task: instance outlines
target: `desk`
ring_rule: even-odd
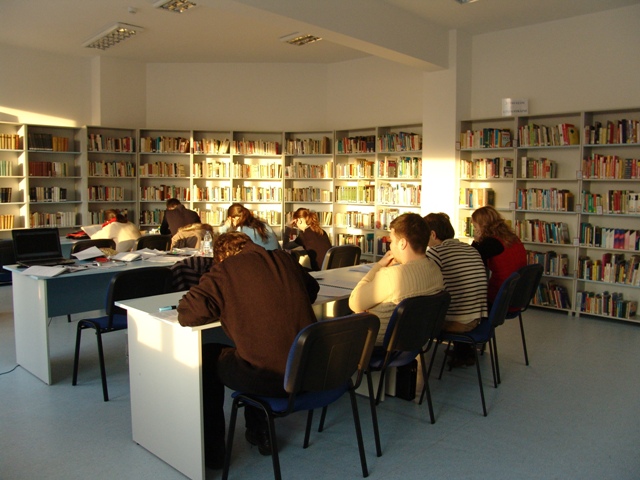
[[[2,268],[12,272],[12,284],[16,356],[17,363],[47,384],[53,383],[49,343],[48,325],[50,317],[97,310],[105,310],[106,294],[112,275],[123,270],[165,265],[154,261],[143,260],[124,264],[110,268],[99,267],[61,275],[54,277],[35,277],[22,274],[24,270],[16,265],[9,265]],[[70,345],[68,350],[73,351],[74,345]]]
[[[183,327],[178,324],[176,314],[161,317],[158,311],[160,306],[176,305],[185,292],[181,292],[119,302],[116,304],[128,310],[129,367],[130,375],[132,434],[134,441],[190,478],[200,480],[205,478],[202,412],[202,374],[201,357],[203,337],[207,336],[225,338],[218,322],[198,327]],[[346,302],[351,290],[365,273],[361,271],[352,271],[353,267],[313,273],[322,282],[319,296],[313,306],[323,319],[325,314],[332,315],[341,302]],[[329,287],[323,284],[339,285],[343,288]]]

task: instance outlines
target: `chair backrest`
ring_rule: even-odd
[[[74,243],[71,248],[71,254],[77,253],[92,247],[103,248],[110,248],[115,250],[116,246],[114,239],[88,239],[86,240],[81,240]]]
[[[358,265],[361,254],[361,248],[355,245],[338,245],[330,248],[326,253],[321,270],[326,270],[348,266]]]
[[[149,235],[144,235],[137,239],[134,250],[138,250],[146,248],[164,251],[170,250],[171,240],[171,235],[163,235],[147,234]]]
[[[543,266],[540,264],[531,264],[523,267],[518,270],[520,278],[511,299],[510,308],[513,309],[525,310],[528,306],[536,291],[541,280],[543,272]]]
[[[150,267],[146,268],[137,268],[129,270],[124,270],[115,274],[111,279],[107,295],[106,311],[111,320],[114,314],[125,314],[126,310],[120,308],[115,306],[113,302],[124,300],[163,294],[171,291],[171,281],[172,273],[170,269],[166,267]]]
[[[438,336],[445,320],[451,297],[447,291],[443,291],[437,294],[426,296],[418,296],[405,299],[396,306],[388,324],[383,343],[383,347],[388,351],[418,351],[427,344],[429,340]]]
[[[504,281],[500,288],[492,305],[491,310],[489,313],[489,324],[494,328],[503,324],[511,304],[511,300],[520,278],[519,272],[514,272]]]
[[[285,390],[292,395],[301,392],[316,392],[332,390],[343,386],[350,381],[354,373],[358,373],[356,385],[360,383],[364,369],[368,365],[380,324],[378,317],[370,313],[360,313],[314,323],[301,330],[294,341],[289,353],[284,382]]]

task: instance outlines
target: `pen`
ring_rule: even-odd
[[[173,310],[178,308],[174,305],[171,306],[167,306],[161,307],[159,309],[160,312]]]

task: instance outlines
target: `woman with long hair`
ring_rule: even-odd
[[[254,216],[252,212],[242,205],[238,203],[234,203],[228,208],[227,219],[220,231],[222,233],[229,231],[238,231],[247,234],[254,243],[263,247],[268,250],[276,250],[281,248],[276,235],[270,226],[265,222]]]
[[[488,287],[488,302],[490,306],[494,300],[501,285],[511,274],[527,264],[525,247],[515,233],[496,209],[491,206],[485,206],[474,211],[471,217],[474,230],[474,240],[472,244],[479,252],[485,265],[490,272]]]
[[[299,233],[294,241],[288,244],[286,248],[291,248],[293,242],[308,252],[312,272],[321,270],[324,259],[327,252],[332,245],[327,233],[321,228],[317,213],[305,208],[299,208],[293,213],[291,227],[298,229]]]

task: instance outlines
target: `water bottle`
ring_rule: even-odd
[[[200,251],[201,255],[207,257],[213,257],[213,249],[212,244],[213,242],[211,233],[207,230],[202,241]]]

